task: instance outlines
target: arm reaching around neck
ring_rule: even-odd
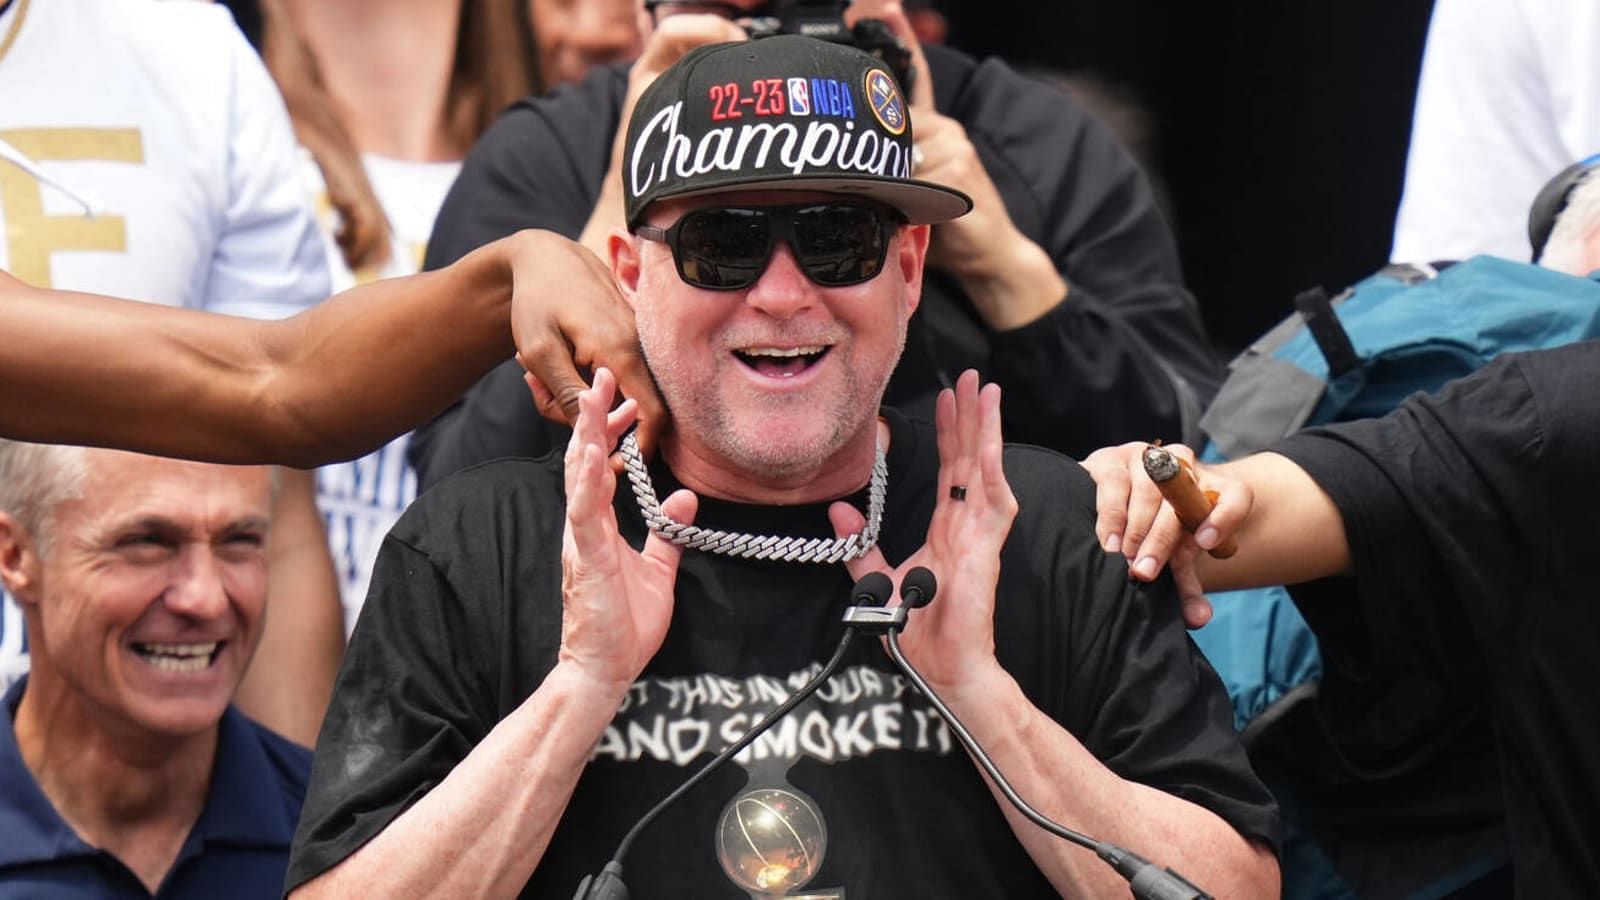
[[[33,288],[0,273],[0,331],[9,337],[0,353],[0,381],[18,401],[0,407],[0,433],[23,440],[104,445],[226,463],[278,462],[302,468],[359,456],[438,413],[481,375],[514,352],[564,399],[579,368],[604,363],[617,370],[624,392],[637,400],[647,434],[664,419],[633,339],[631,316],[598,260],[571,241],[547,232],[525,231],[480,248],[444,270],[361,285],[287,320],[255,321],[77,293]]]

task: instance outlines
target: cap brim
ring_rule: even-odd
[[[866,196],[900,211],[909,224],[935,224],[958,218],[971,210],[973,203],[965,193],[930,182],[865,176],[809,175],[801,174],[764,178],[744,176],[735,183],[708,186],[703,184],[694,189],[660,194],[651,199],[651,204],[664,200],[757,190],[806,191]]]

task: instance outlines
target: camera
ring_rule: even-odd
[[[882,60],[896,77],[905,95],[909,98],[914,74],[910,52],[884,21],[873,19],[862,19],[852,28],[846,26],[842,17],[849,0],[777,0],[750,17],[745,27],[752,40],[782,34],[799,34],[856,47]]]

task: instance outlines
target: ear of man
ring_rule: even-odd
[[[633,236],[619,228],[612,230],[607,242],[609,261],[613,278],[623,296],[631,306],[637,308],[638,281],[641,269],[637,242]]]
[[[912,225],[900,228],[895,254],[906,288],[907,316],[914,312],[920,301],[924,268],[931,235],[931,225]]]
[[[33,598],[34,590],[39,581],[42,565],[33,535],[10,513],[0,512],[0,583],[20,604],[29,605],[37,601]]]

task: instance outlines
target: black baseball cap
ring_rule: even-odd
[[[627,226],[636,226],[650,204],[659,200],[750,189],[809,190],[866,196],[900,211],[911,224],[936,223],[959,217],[971,209],[971,199],[957,190],[912,178],[912,128],[908,105],[898,82],[882,61],[853,47],[799,35],[781,35],[757,40],[711,45],[692,50],[654,81],[641,96],[629,122],[622,168]]]

